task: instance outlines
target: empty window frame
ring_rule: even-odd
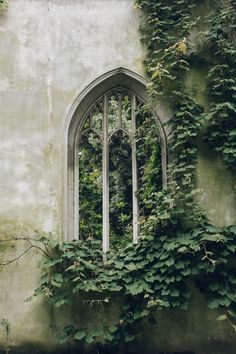
[[[75,231],[75,238],[80,238],[84,240],[88,238],[102,239],[102,247],[105,254],[111,245],[122,244],[127,240],[137,244],[139,239],[140,223],[148,214],[148,206],[142,203],[142,197],[158,191],[163,186],[163,150],[161,146],[157,121],[154,113],[147,110],[142,99],[126,88],[118,87],[105,93],[88,108],[76,133],[75,156],[75,213],[77,217]],[[152,174],[148,174],[146,163],[149,159],[149,167],[153,164]]]

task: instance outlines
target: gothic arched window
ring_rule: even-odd
[[[110,246],[115,249],[122,246],[129,242],[138,243],[141,224],[150,213],[149,198],[163,188],[163,160],[165,164],[165,148],[163,152],[163,138],[160,133],[159,122],[154,112],[147,109],[143,98],[125,86],[117,86],[104,92],[86,107],[74,131],[73,147],[73,164],[71,164],[73,180],[73,205],[72,209],[74,220],[73,236],[69,239],[96,239],[100,240],[105,254]]]

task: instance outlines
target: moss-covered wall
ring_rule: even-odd
[[[125,67],[143,75],[143,64],[144,52],[139,40],[139,17],[132,0],[9,0],[9,7],[0,17],[0,171],[0,237],[29,236],[33,238],[42,232],[52,232],[51,237],[62,239],[63,221],[63,139],[66,113],[73,101],[73,97],[101,74],[118,67]],[[54,330],[50,327],[51,321],[50,308],[40,299],[29,302],[24,301],[36,288],[40,272],[38,265],[41,255],[38,250],[31,250],[26,256],[11,264],[0,269],[0,323],[4,318],[10,327],[8,332],[4,323],[0,325],[0,348],[5,353],[10,347],[10,352],[35,353],[40,350],[59,351]],[[144,345],[147,352],[182,352],[200,354],[235,354],[232,330],[219,323],[215,323],[216,314],[207,309],[200,294],[196,294],[188,312],[164,313],[157,316],[159,325],[155,329],[146,324],[144,330],[145,338],[129,350],[142,353]],[[198,184],[203,191],[199,199],[213,222],[220,225],[236,223],[236,201],[232,191],[231,177],[220,158],[211,152],[199,138]],[[188,84],[197,100],[207,107],[208,101],[204,84],[204,69],[197,68],[189,74]],[[18,241],[14,243],[0,243],[0,252],[1,260],[11,260],[23,251],[28,244],[24,241]],[[57,314],[56,319],[62,320],[68,313]]]

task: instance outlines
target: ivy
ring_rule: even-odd
[[[35,295],[44,294],[50,304],[58,308],[70,304],[74,296],[79,296],[85,306],[89,305],[97,305],[96,310],[97,312],[102,304],[102,311],[109,307],[117,294],[125,300],[120,316],[108,330],[105,322],[99,327],[88,331],[84,328],[78,328],[74,325],[66,326],[60,333],[60,340],[68,340],[71,336],[76,340],[82,340],[88,343],[98,339],[116,345],[123,339],[126,343],[136,337],[135,326],[143,318],[155,319],[154,310],[166,308],[177,308],[186,309],[191,292],[188,283],[194,281],[199,290],[205,293],[210,308],[224,307],[229,317],[236,318],[236,300],[234,295],[236,290],[236,279],[235,272],[231,263],[236,253],[236,247],[235,243],[236,227],[218,228],[207,225],[184,231],[168,230],[160,230],[159,235],[143,237],[139,245],[130,245],[116,253],[110,252],[105,263],[99,241],[75,241],[61,244],[53,245],[47,239],[47,248],[51,250],[51,254],[45,261],[43,265],[44,274]]]
[[[50,253],[43,265],[41,282],[34,295],[43,294],[51,305],[57,308],[69,305],[78,298],[81,306],[96,306],[96,311],[102,311],[110,307],[117,295],[122,301],[122,306],[118,317],[108,329],[105,322],[91,329],[72,322],[58,332],[61,343],[72,339],[88,343],[108,343],[113,346],[123,342],[130,342],[142,334],[140,320],[144,320],[156,325],[156,312],[164,308],[174,308],[187,309],[193,283],[204,295],[211,309],[219,308],[223,313],[218,317],[219,321],[225,320],[236,330],[235,324],[236,312],[236,279],[233,260],[236,252],[236,226],[218,228],[212,225],[196,202],[196,178],[197,148],[196,139],[202,128],[203,119],[207,119],[208,124],[205,139],[215,150],[220,152],[235,176],[236,157],[235,76],[235,10],[236,4],[235,0],[222,2],[217,0],[209,2],[212,9],[204,19],[197,17],[198,0],[137,0],[135,7],[140,10],[143,17],[141,26],[142,40],[146,47],[147,52],[145,64],[147,73],[150,79],[148,90],[151,106],[158,104],[165,105],[171,116],[168,125],[169,136],[168,141],[168,186],[163,190],[153,183],[150,188],[149,182],[156,180],[160,184],[161,168],[156,159],[160,155],[153,132],[152,120],[147,118],[137,131],[137,142],[143,128],[147,137],[140,142],[141,148],[137,158],[141,161],[141,185],[139,195],[142,206],[140,240],[138,245],[129,245],[111,250],[104,262],[100,241],[91,239],[55,244],[45,239],[45,243]],[[212,103],[210,111],[206,114],[203,110],[190,96],[186,86],[186,78],[197,59],[204,60],[210,68],[207,76],[208,92]],[[199,23],[203,19],[210,29],[205,34],[203,51],[191,46],[191,34],[193,30],[199,32]],[[88,192],[84,186],[84,194]],[[96,208],[90,210],[96,213]]]
[[[217,3],[218,6],[216,15],[210,19],[211,29],[207,36],[207,44],[213,56],[213,64],[210,68],[207,78],[208,82],[208,91],[212,102],[210,111],[206,116],[208,120],[208,128],[204,138],[214,149],[222,154],[224,160],[233,173],[234,179],[236,174],[236,78],[236,70],[235,66],[236,54],[235,39],[236,17],[236,5],[235,1],[227,1],[225,4],[221,3]]]
[[[180,1],[172,2],[160,1],[156,2],[150,1],[138,1],[137,3],[145,15],[145,22],[141,29],[143,36],[142,40],[147,45],[147,58],[146,63],[147,69],[147,73],[150,77],[151,83],[148,88],[152,106],[159,101],[165,101],[165,97],[168,97],[168,107],[173,113],[169,125],[172,132],[168,144],[170,161],[168,168],[169,181],[167,195],[169,196],[172,216],[177,213],[177,217],[179,220],[180,214],[184,215],[187,209],[189,216],[196,220],[204,218],[198,207],[194,201],[195,189],[196,146],[195,139],[201,126],[202,114],[202,108],[198,105],[189,97],[185,87],[185,80],[193,59],[188,53],[188,37],[191,30],[197,24],[197,19],[191,16],[193,9],[197,5],[192,1]],[[173,27],[178,35],[173,34]]]

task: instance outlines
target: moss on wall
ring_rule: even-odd
[[[1,239],[16,237],[35,237],[41,232],[37,230],[51,231],[61,239],[62,230],[63,176],[62,171],[63,157],[62,153],[64,121],[66,110],[77,90],[81,90],[95,78],[105,71],[121,66],[129,67],[135,71],[142,72],[142,61],[144,53],[140,46],[138,30],[139,20],[137,15],[133,10],[133,1],[110,1],[107,6],[107,0],[91,1],[90,6],[87,1],[51,1],[48,8],[43,0],[12,0],[7,15],[0,19],[0,71],[2,79],[0,105],[1,129],[1,200],[0,235]],[[50,309],[42,299],[25,302],[37,286],[40,275],[39,263],[43,255],[38,250],[31,250],[26,256],[6,267],[0,269],[0,322],[3,318],[9,322],[10,329],[8,337],[4,326],[0,326],[0,352],[5,354],[8,349],[10,353],[22,354],[45,353],[83,353],[82,348],[65,348],[58,345],[55,331],[51,326],[51,316]],[[232,330],[221,323],[215,323],[217,313],[206,309],[206,305],[199,293],[195,293],[188,311],[166,312],[156,314],[156,326],[144,323],[143,338],[133,345],[117,349],[117,353],[153,353],[153,347],[156,353],[177,354],[235,354],[235,341]],[[228,225],[236,222],[236,199],[232,192],[232,180],[229,172],[218,155],[212,153],[199,137],[199,150],[197,174],[199,187],[202,191],[199,200],[213,223],[217,225]],[[189,73],[186,84],[196,101],[208,110],[209,104],[205,82],[206,68],[200,63]],[[77,303],[71,310],[74,321],[83,321],[92,326],[105,316],[109,325],[119,308],[119,302],[114,302],[108,313],[99,310],[94,316],[94,307],[86,314]],[[28,242],[0,242],[0,252],[1,262],[15,258],[26,248]],[[61,324],[72,314],[59,311],[55,316],[56,324]],[[92,353],[98,353],[97,349],[87,348]],[[104,348],[103,352],[110,353],[110,348]],[[112,27],[112,41],[109,35]],[[23,17],[18,15],[24,13]]]

